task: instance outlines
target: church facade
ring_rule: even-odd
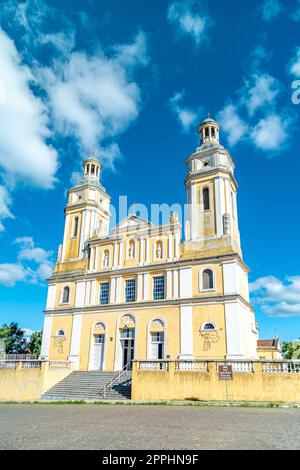
[[[258,329],[249,299],[248,280],[248,269],[243,261],[240,242],[236,197],[237,185],[234,175],[234,164],[228,151],[219,142],[220,125],[209,117],[199,125],[200,145],[187,159],[186,200],[188,208],[183,237],[177,214],[171,211],[169,224],[155,225],[132,213],[110,231],[110,197],[100,182],[101,164],[93,155],[83,162],[83,179],[68,191],[68,200],[65,210],[65,224],[63,242],[59,249],[57,263],[49,282],[44,324],[41,357],[45,359],[69,361],[79,370],[120,370],[126,367],[130,369],[132,359],[234,359],[257,358]]]

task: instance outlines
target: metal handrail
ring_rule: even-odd
[[[128,370],[129,363],[127,363],[118,373],[116,376],[111,379],[109,383],[104,386],[103,389],[98,392],[97,391],[97,395],[103,395],[104,399],[107,391],[110,390],[115,383],[120,383],[120,379]]]

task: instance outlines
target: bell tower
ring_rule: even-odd
[[[200,145],[186,161],[188,172],[185,182],[187,202],[187,213],[185,229],[185,240],[190,243],[197,242],[198,247],[202,245],[205,250],[223,247],[232,247],[235,251],[240,252],[240,242],[236,203],[237,184],[234,175],[234,163],[228,151],[220,143],[220,124],[209,116],[199,125],[198,130],[200,137]]]
[[[84,251],[86,241],[94,237],[99,237],[108,235],[109,231],[110,209],[110,197],[100,182],[100,175],[102,166],[98,159],[92,154],[82,163],[83,169],[83,179],[67,192],[68,197],[68,201],[65,207],[65,225],[63,243],[60,250],[58,262],[62,263],[70,261],[75,261],[83,259],[85,255]]]

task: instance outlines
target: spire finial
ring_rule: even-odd
[[[211,112],[209,108],[208,111],[208,118],[211,118]]]

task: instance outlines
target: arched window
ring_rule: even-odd
[[[69,299],[70,289],[67,285],[65,288],[64,286],[63,293],[62,302],[65,303],[69,303]]]
[[[201,326],[201,331],[210,331],[215,330],[217,329],[214,323],[213,323],[209,321],[204,323]]]
[[[210,208],[210,203],[209,192],[209,188],[204,188],[202,193],[203,197],[203,209],[205,210],[209,210]]]
[[[76,237],[78,236],[78,230],[79,218],[76,216],[74,219],[74,225],[73,236]]]
[[[64,337],[65,337],[65,333],[63,329],[59,329],[57,332],[57,335],[55,336]]]
[[[214,287],[214,280],[213,271],[210,269],[205,269],[202,274],[202,286],[203,290],[207,290],[215,288]]]

